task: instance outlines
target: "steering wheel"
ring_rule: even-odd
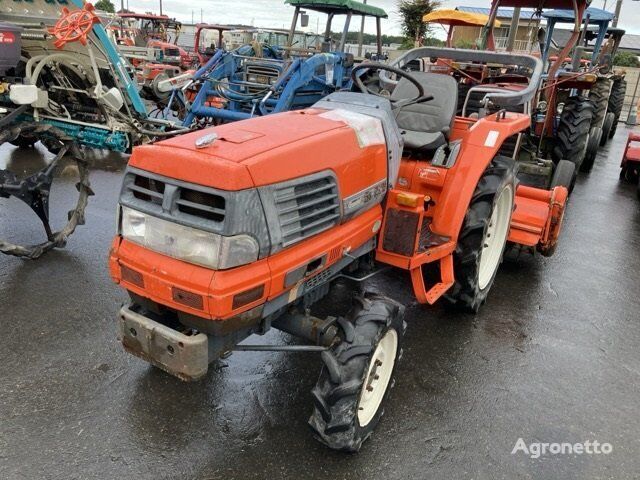
[[[417,101],[426,97],[424,89],[421,83],[408,72],[382,63],[362,63],[352,69],[351,79],[355,83],[361,92],[385,98],[389,96],[382,95],[369,89],[362,80],[361,75],[357,74],[362,70],[384,70],[395,74],[410,81],[418,90],[418,94],[415,98],[411,99],[411,102]]]

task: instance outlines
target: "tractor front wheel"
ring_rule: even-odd
[[[588,142],[584,159],[580,167],[580,171],[587,173],[591,171],[594,165],[597,154],[602,136],[603,133],[601,127],[592,127],[590,131],[589,136]]]
[[[626,92],[627,82],[623,77],[614,81],[611,90],[609,98],[608,110],[616,116],[609,134],[609,139],[614,137],[622,110]]]
[[[404,307],[383,296],[366,294],[355,298],[355,305],[346,318],[340,318],[338,324],[341,328],[341,341],[330,349],[322,353],[323,367],[317,383],[312,392],[314,407],[309,423],[317,439],[324,444],[333,449],[357,453],[363,443],[372,433],[383,414],[383,404],[392,386],[395,366],[402,353],[401,347],[406,325],[403,319]]]
[[[608,108],[609,100],[612,83],[610,79],[601,76],[589,90],[589,100],[594,104],[594,114],[592,123],[592,127],[597,127],[602,128]]]
[[[574,188],[575,172],[575,164],[567,160],[561,160],[556,166],[554,172],[551,182],[550,189],[552,189],[558,186],[565,186],[570,194]]]
[[[607,112],[603,125],[602,130],[602,136],[600,142],[601,147],[605,145],[610,138],[610,133],[613,127],[615,121],[615,114],[612,112]]]
[[[457,307],[476,312],[484,302],[493,283],[503,255],[509,231],[514,206],[516,185],[513,160],[503,156],[496,156],[484,173],[477,185],[462,226],[454,255],[455,284],[444,298]]]

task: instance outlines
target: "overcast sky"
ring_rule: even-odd
[[[284,4],[284,0],[188,0],[163,0],[163,13],[184,22],[191,22],[192,14],[195,21],[200,22],[201,8],[203,22],[227,24],[245,24],[260,27],[289,28],[294,8]],[[640,1],[624,0],[619,26],[631,33],[640,33]],[[400,21],[397,12],[397,0],[367,0],[370,4],[384,8],[389,13],[389,19],[383,21],[382,31],[386,34],[400,34]],[[151,11],[159,12],[159,0],[124,0],[125,7],[128,3],[130,9],[138,12]],[[468,0],[448,1],[442,1],[444,7],[454,8],[459,5],[485,7],[490,6],[490,0]],[[309,30],[315,31],[317,24],[322,31],[326,16],[310,12]],[[375,33],[375,21],[370,19],[366,22],[365,31]],[[604,4],[603,0],[593,0],[591,6],[603,9]],[[615,7],[615,0],[608,0],[606,6],[607,10],[613,11]],[[112,0],[119,10],[121,0]],[[359,21],[350,27],[354,31],[358,29]],[[334,21],[334,31],[343,24]]]

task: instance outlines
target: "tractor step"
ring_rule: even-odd
[[[441,282],[434,285],[426,294],[426,299],[428,304],[432,305],[445,293],[453,286],[454,282],[450,282],[444,283]]]
[[[440,268],[441,282],[435,283],[427,292],[424,280],[422,265],[410,270],[413,289],[419,303],[427,303],[432,305],[454,285],[453,256],[450,254],[443,257],[439,260],[440,264]]]

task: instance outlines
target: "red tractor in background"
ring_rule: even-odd
[[[538,15],[547,17],[548,29],[539,33],[540,52],[536,52],[546,66],[545,74],[538,80],[537,93],[525,104],[506,107],[513,111],[532,116],[532,126],[507,141],[503,152],[518,162],[518,179],[524,184],[542,188],[569,183],[572,190],[579,170],[590,171],[602,138],[601,128],[607,109],[608,90],[601,96],[605,102],[595,100],[602,83],[603,70],[609,66],[603,62],[605,49],[600,50],[603,41],[608,34],[607,29],[611,14],[599,10],[587,15],[588,1],[552,0],[541,2],[526,0],[493,0],[488,19],[481,35],[480,48],[493,49],[493,32],[499,7],[534,7]],[[531,80],[529,75],[518,68],[505,69],[501,66],[486,65],[475,61],[456,64],[434,57],[432,64],[423,68],[455,76],[460,82],[458,107],[460,115],[485,115],[495,112],[498,107],[488,101],[487,92],[516,91],[525,88]],[[556,22],[570,22],[574,25],[571,35],[557,55],[551,57],[552,36]],[[593,59],[589,63],[581,58],[585,48],[577,48],[582,40],[595,39]],[[413,54],[405,54],[391,64],[399,68],[409,68],[418,61]],[[597,35],[587,36],[589,24],[598,26]],[[557,10],[543,12],[543,8]],[[609,124],[614,114],[608,116]]]
[[[121,45],[121,49],[128,58],[137,71],[136,80],[143,88],[143,93],[146,97],[152,94],[154,83],[158,77],[162,79],[175,77],[194,66],[196,58],[177,44],[183,24],[165,15],[143,14],[132,12],[118,12],[119,21],[110,27],[117,42]]]
[[[118,230],[109,255],[110,275],[132,298],[119,312],[119,335],[125,350],[184,380],[197,380],[206,374],[209,363],[235,350],[321,351],[323,366],[313,397],[313,412],[309,422],[317,438],[331,448],[357,452],[380,419],[404,337],[403,307],[387,297],[353,291],[355,303],[350,313],[337,312],[331,297],[331,286],[340,279],[357,284],[391,266],[408,271],[418,302],[431,305],[440,299],[474,313],[485,302],[498,270],[507,240],[551,255],[558,239],[568,192],[566,184],[547,190],[517,184],[515,160],[499,152],[510,138],[530,128],[531,116],[503,108],[528,103],[536,92],[543,68],[539,58],[479,51],[421,47],[413,55],[520,68],[531,72],[531,81],[520,89],[487,93],[488,99],[499,111],[479,118],[457,116],[458,82],[451,76],[425,72],[409,72],[382,64],[363,64],[353,69],[354,92],[334,92],[310,108],[234,122],[135,149],[124,177],[119,205]],[[311,341],[313,345],[239,345],[248,335],[265,333],[273,327]],[[381,71],[396,77],[394,84],[382,80]],[[316,316],[319,310],[329,311],[329,316]]]
[[[224,49],[224,32],[234,29],[236,27],[223,25],[200,23],[196,25],[196,32],[194,36],[194,54],[197,58],[197,66],[204,66],[215,54],[217,50]],[[217,37],[214,41],[207,41],[207,33],[212,31],[215,32]]]
[[[620,167],[621,167],[620,178],[625,181],[638,185],[637,195],[640,200],[640,133],[633,131],[629,133]]]

